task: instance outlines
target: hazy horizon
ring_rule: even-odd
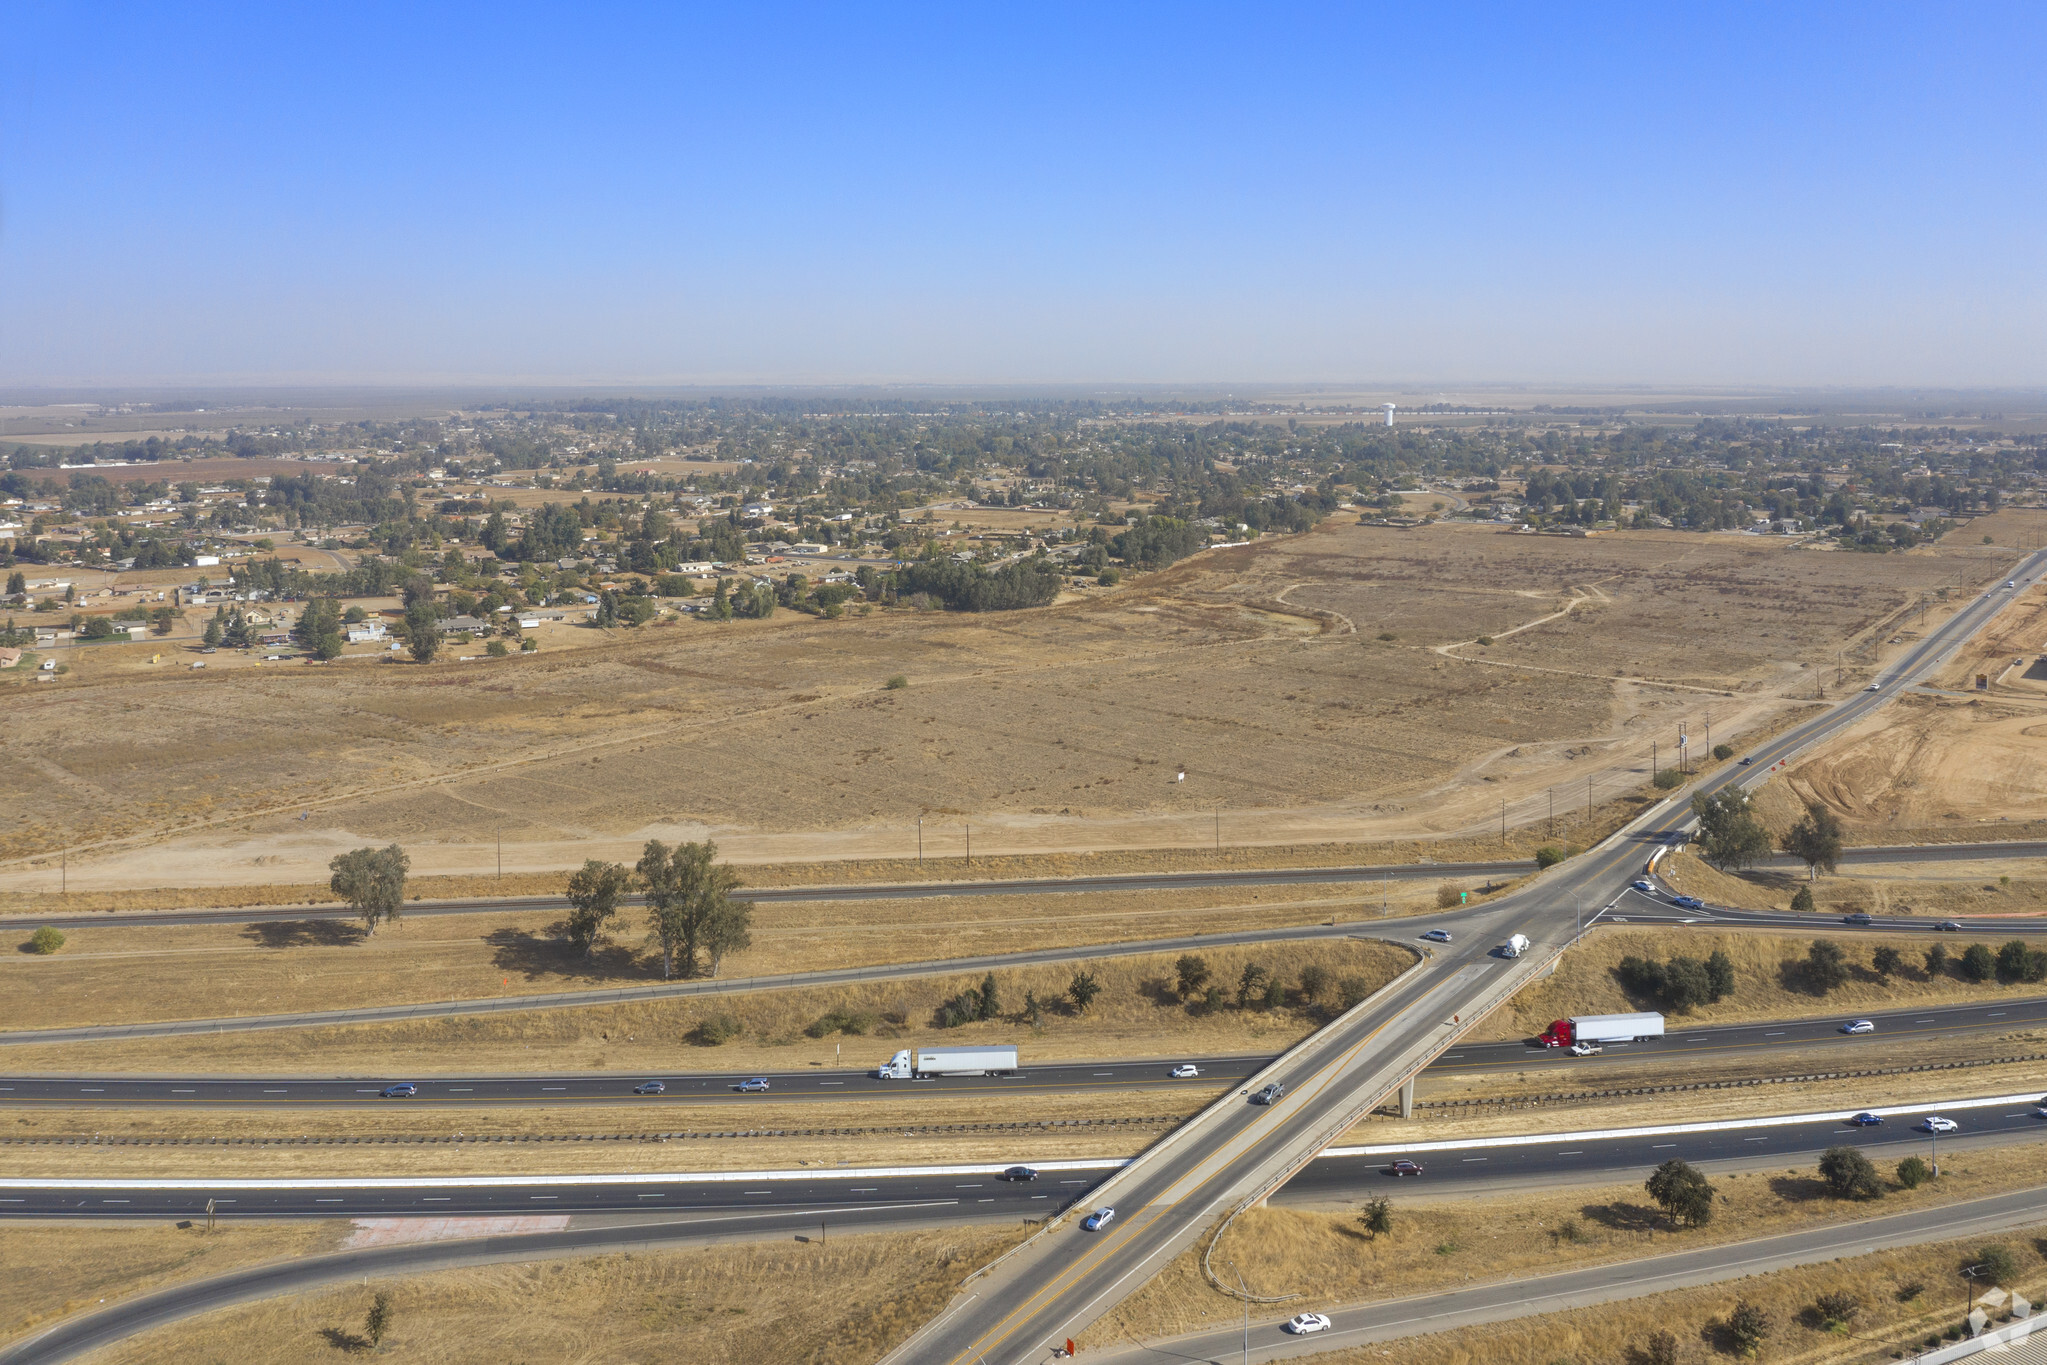
[[[308,17],[233,5],[201,13],[18,11],[5,22],[7,113],[0,127],[0,388],[728,388],[1468,387],[1999,391],[2047,386],[2047,180],[2038,131],[2046,15],[2034,8],[1513,12],[1492,10],[1218,9],[710,13],[372,10]]]

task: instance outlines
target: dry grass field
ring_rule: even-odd
[[[1382,941],[1348,939],[1204,951],[1217,980],[1233,988],[1244,964],[1255,960],[1294,990],[1294,1003],[1278,1008],[1194,1010],[1172,997],[1175,954],[1107,958],[1087,965],[1099,981],[1101,993],[1083,1015],[1065,997],[1076,966],[1037,966],[996,972],[1001,1017],[944,1030],[933,1019],[939,1004],[983,980],[981,973],[879,981],[857,986],[760,991],[739,995],[412,1020],[396,1023],[9,1047],[4,1057],[10,1072],[383,1074],[397,1069],[420,1074],[559,1071],[757,1070],[830,1065],[843,1049],[849,1064],[877,1063],[899,1047],[1017,1041],[1032,1061],[1277,1052],[1313,1029],[1336,1001],[1333,995],[1312,1006],[1298,1001],[1299,972],[1310,963],[1323,965],[1334,980],[1355,975],[1369,991],[1389,981],[1415,959],[1407,950]],[[738,1031],[721,1045],[701,1045],[701,1026],[728,1019]],[[829,1013],[851,1019],[862,1032],[806,1032]],[[1022,1012],[1032,993],[1043,1006],[1035,1029]]]
[[[2039,860],[1986,858],[1957,862],[1842,864],[1838,872],[1809,882],[1802,868],[1789,871],[1753,870],[1737,874],[1722,873],[1689,853],[1666,858],[1659,865],[1659,873],[1676,887],[1717,904],[1743,908],[1786,910],[1798,888],[1811,889],[1818,918],[1864,912],[1880,917],[1888,915],[2002,917],[2047,914],[2047,881]]]
[[[622,910],[611,939],[586,958],[568,944],[560,911],[412,917],[366,937],[359,922],[332,920],[184,926],[113,924],[69,930],[59,953],[0,952],[0,991],[10,999],[0,1030],[302,1011],[632,986],[661,981],[661,959],[641,909]],[[1381,889],[1351,885],[923,899],[880,902],[768,903],[757,910],[751,946],[724,961],[723,976],[738,978],[908,961],[931,961],[1036,948],[1367,919],[1434,907],[1435,883],[1400,883]],[[25,928],[0,948],[25,948],[30,932]]]
[[[70,885],[120,888],[318,881],[332,853],[367,842],[403,841],[423,874],[489,871],[501,828],[511,870],[565,869],[590,856],[629,858],[643,839],[715,836],[744,862],[914,856],[919,817],[928,857],[995,853],[1412,838],[1484,831],[1505,798],[1525,820],[1555,784],[1567,819],[1588,774],[1608,793],[1642,784],[1650,738],[1673,736],[1680,717],[1737,742],[1811,695],[1807,669],[1880,634],[1961,563],[1980,577],[2002,550],[1874,557],[1804,552],[1749,537],[1645,533],[1590,539],[1521,536],[1461,525],[1393,532],[1334,521],[1304,536],[1203,555],[1111,593],[1036,611],[990,615],[892,613],[623,630],[596,647],[481,663],[76,677],[26,695],[0,715],[0,806],[17,813],[0,834],[0,890],[54,888],[59,847],[70,846]]]
[[[1671,1027],[1854,1014],[1877,1010],[2038,996],[2040,985],[1967,982],[1950,970],[1930,978],[1922,955],[1937,939],[1924,931],[1908,937],[1844,931],[1837,925],[1818,925],[1810,935],[1728,930],[1599,928],[1561,958],[1557,972],[1528,988],[1474,1029],[1473,1038],[1503,1039],[1531,1037],[1559,1017],[1657,1008],[1655,1001],[1631,996],[1621,985],[1613,969],[1627,955],[1666,959],[1677,953],[1703,959],[1715,951],[1725,952],[1735,965],[1736,987],[1731,997],[1672,1018]],[[1814,938],[1829,938],[1844,948],[1851,975],[1847,983],[1824,994],[1810,985],[1802,965]],[[1886,982],[1870,968],[1873,951],[1885,943],[1903,952],[1905,968]],[[1941,935],[1937,941],[1956,957],[1977,939],[1970,935]]]
[[[352,1359],[367,1351],[362,1321],[376,1289],[391,1293],[395,1323],[376,1358],[425,1363],[656,1362],[679,1358],[775,1365],[867,1365],[909,1334],[963,1277],[1023,1236],[1018,1228],[969,1227],[595,1256],[448,1271],[368,1285],[349,1285],[228,1309],[154,1331],[82,1358],[97,1365],[234,1360],[239,1365]]]

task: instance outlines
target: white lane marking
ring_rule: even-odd
[[[544,1086],[540,1088],[544,1091],[566,1091],[566,1086]]]
[[[956,1185],[956,1188],[960,1189],[975,1188],[980,1188],[985,1187],[981,1184],[975,1183],[977,1184],[966,1184]]]
[[[101,1202],[108,1204],[129,1204],[131,1201],[127,1199],[116,1199],[108,1198]]]
[[[1042,1195],[1030,1196],[1031,1199],[1036,1200],[1041,1200],[1048,1199],[1049,1195]],[[17,1203],[22,1201],[13,1201]]]
[[[273,1089],[266,1089],[261,1092],[266,1094],[275,1093],[280,1094],[288,1092],[282,1088],[275,1088]]]
[[[450,1093],[473,1093],[473,1088],[451,1088]]]
[[[1750,1137],[1743,1140],[1747,1142],[1760,1142],[1767,1141],[1767,1137]]]
[[[746,1190],[741,1193],[746,1196],[771,1194],[772,1190]]]
[[[1676,1146],[1676,1143],[1665,1143],[1661,1144],[1652,1144],[1652,1149],[1672,1148]]]
[[[555,1195],[534,1195],[528,1197],[533,1200],[555,1200],[561,1196]]]
[[[2005,1017],[2005,1012],[1991,1012],[1988,1017],[1994,1018],[2001,1017]]]
[[[1571,1156],[1583,1154],[1583,1149],[1573,1149],[1575,1150],[1560,1151],[1555,1154],[1559,1155]]]
[[[847,1191],[852,1193],[871,1192],[878,1192],[878,1187],[857,1187]]]
[[[440,1196],[442,1197],[422,1197],[422,1202],[451,1202],[452,1197]]]
[[[104,1088],[83,1088],[81,1093],[104,1093]]]
[[[1469,1164],[1477,1162],[1483,1162],[1488,1159],[1484,1157],[1477,1157],[1475,1158],[1463,1158],[1462,1160],[1465,1164]]]
[[[1095,1076],[1110,1076],[1114,1074],[1113,1071],[1107,1071],[1103,1072],[1091,1073]]]
[[[825,1081],[818,1083],[822,1086],[841,1086],[846,1083],[842,1081]]]
[[[1763,1035],[1767,1037],[1776,1036],[1785,1036],[1785,1031],[1775,1031],[1773,1032],[1767,1032]]]
[[[1932,1018],[1926,1018],[1922,1019],[1916,1019],[1912,1022],[1919,1023],[1926,1023],[1937,1022],[1937,1020]]]
[[[639,1193],[636,1197],[641,1199],[654,1198],[664,1198],[666,1194],[660,1193]]]
[[[320,1198],[316,1199],[316,1202],[343,1202],[342,1198],[336,1197],[331,1198]]]
[[[372,1088],[365,1089],[359,1088],[354,1092],[361,1094],[378,1094],[381,1092],[378,1089]]]
[[[174,1089],[169,1093],[178,1094],[193,1094],[197,1091],[193,1089]]]
[[[994,1202],[993,1198],[984,1197],[976,1200],[976,1202]]]

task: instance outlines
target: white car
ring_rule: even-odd
[[[1171,1069],[1169,1075],[1174,1078],[1192,1078],[1200,1076],[1200,1071],[1197,1065],[1189,1063],[1177,1065]]]
[[[1932,1133],[1945,1133],[1958,1131],[1959,1124],[1954,1120],[1939,1116],[1926,1116],[1918,1126],[1920,1130]]]
[[[1638,891],[1646,893],[1653,893],[1655,889],[1652,883],[1644,879],[1637,879],[1631,883],[1632,888]]]
[[[1083,1227],[1087,1230],[1092,1231],[1099,1230],[1107,1225],[1114,1219],[1116,1212],[1112,1206],[1104,1206],[1094,1211],[1084,1222]]]
[[[1302,1335],[1329,1330],[1332,1325],[1331,1320],[1325,1315],[1317,1313],[1303,1313],[1291,1319],[1283,1326],[1283,1330],[1296,1335]]]
[[[1865,690],[1869,692],[1877,692],[1881,690],[1881,685],[1876,683],[1871,683]]]
[[[1447,930],[1438,928],[1425,932],[1421,937],[1426,940],[1444,943],[1452,942],[1452,934]]]
[[[1877,1030],[1873,1021],[1862,1019],[1843,1025],[1841,1031],[1847,1034],[1872,1034]]]

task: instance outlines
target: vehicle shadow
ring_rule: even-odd
[[[256,922],[242,926],[241,937],[264,948],[279,949],[313,946],[345,946],[362,943],[368,936],[363,926],[349,921],[327,918],[301,920]]]

